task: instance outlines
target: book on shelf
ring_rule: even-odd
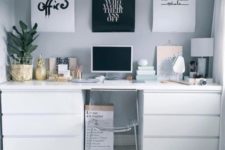
[[[154,66],[138,66],[138,70],[154,70]]]
[[[137,74],[140,75],[155,75],[156,71],[155,73],[155,70],[137,70]]]
[[[156,80],[157,78],[157,76],[155,75],[137,75],[136,78],[136,80],[141,81],[152,80]]]

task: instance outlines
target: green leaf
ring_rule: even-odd
[[[8,46],[13,48],[20,52],[22,51],[20,47],[17,47],[11,44],[8,44]]]
[[[30,33],[33,37],[37,32],[36,30],[31,30]]]
[[[10,39],[8,39],[12,41],[11,42],[14,46],[14,44],[19,47],[21,47],[22,43],[21,39],[14,35],[15,34],[9,33],[8,35]]]
[[[13,29],[21,38],[22,34],[23,33],[20,33],[16,27],[17,26],[13,26]]]
[[[34,36],[37,34],[37,31],[35,30],[31,30],[30,33],[33,37]]]
[[[9,56],[12,57],[14,60],[19,61],[19,59],[14,55]]]
[[[29,45],[35,41],[38,37],[40,35],[35,36],[33,39],[31,39],[28,44]]]
[[[39,24],[35,23],[32,29],[35,30],[37,30],[38,25]]]
[[[23,33],[24,32],[27,30],[28,26],[22,21],[19,22],[19,23]]]
[[[32,36],[29,32],[25,32],[24,35],[24,44],[28,46],[30,41],[32,40]]]
[[[37,35],[33,38],[33,41],[37,39],[39,36],[39,34]]]
[[[30,45],[28,49],[28,53],[32,53],[38,46],[36,45]]]
[[[8,53],[11,54],[18,54],[16,55],[20,56],[22,55],[21,51],[17,48],[11,45],[9,45],[8,49]]]

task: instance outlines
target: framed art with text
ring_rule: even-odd
[[[38,23],[38,31],[41,32],[74,32],[75,28],[75,5],[74,0],[31,0],[31,20],[32,24],[37,23]]]
[[[135,28],[135,0],[92,0],[92,31],[95,32],[134,32]]]

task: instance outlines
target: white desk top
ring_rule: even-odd
[[[63,82],[43,81],[35,81],[17,82],[9,81],[11,82],[7,82],[0,84],[0,89],[3,91],[31,91],[35,90],[42,91],[52,91],[50,90],[59,91],[67,91],[80,90],[101,89],[130,90],[142,90],[151,92],[166,91],[174,92],[179,91],[186,92],[184,91],[190,92],[188,91],[195,92],[221,92],[222,88],[222,86],[218,85],[208,85],[204,86],[192,85],[186,85],[175,83],[161,83],[157,82],[141,83],[121,83],[117,82],[113,83],[81,83]]]

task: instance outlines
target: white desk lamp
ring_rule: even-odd
[[[213,55],[214,43],[214,39],[212,38],[193,38],[191,41],[191,56],[194,57],[198,57],[198,65],[197,74],[199,75],[203,75],[201,76],[206,77],[206,57],[212,57]]]
[[[173,66],[173,71],[176,73],[181,74],[185,72],[185,62],[183,57],[182,56],[178,56]]]
[[[183,57],[182,56],[178,56],[175,61],[174,65],[173,66],[173,70],[177,75],[178,73],[178,77],[179,76],[185,72],[185,62]],[[179,80],[178,78],[177,80]]]
[[[178,56],[174,62],[173,67],[173,71],[177,74],[177,78],[176,80],[172,80],[164,81],[161,83],[168,82],[172,82],[181,84],[190,85],[189,83],[185,82],[180,79],[180,75],[182,75],[185,71],[185,61],[183,57],[184,56]]]

